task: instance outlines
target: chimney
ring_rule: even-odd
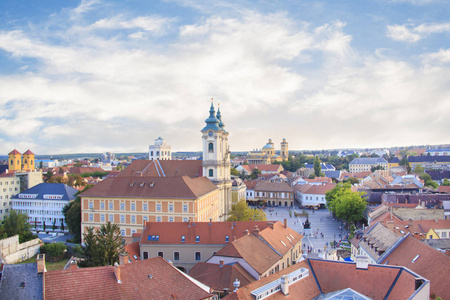
[[[368,269],[368,257],[362,256],[355,256],[356,266],[357,269]]]
[[[284,227],[287,228],[287,220],[285,217],[284,222]]]
[[[147,222],[148,221],[144,220],[143,225],[144,229],[145,229]]]
[[[129,263],[128,256],[126,253],[120,253],[119,256],[119,265],[129,264],[127,263]]]
[[[285,295],[289,295],[289,287],[288,276],[286,275],[282,275],[280,279],[281,279],[281,290],[284,296]]]
[[[221,269],[224,265],[224,260],[222,259],[221,258],[219,262],[220,263],[220,267]]]
[[[37,259],[36,257],[37,263],[37,270],[38,274],[40,274],[46,272],[47,272],[45,264],[45,254],[38,254]]]
[[[71,260],[69,265],[69,269],[71,270],[78,269],[77,263],[76,260]]]
[[[120,268],[121,268],[117,262],[115,263],[114,264],[114,269],[115,267],[114,271],[117,282],[117,283],[121,284],[122,283],[121,281],[121,277]]]
[[[249,232],[247,228],[243,233],[245,234],[243,235],[249,235]]]
[[[252,231],[253,234],[257,237],[259,237],[259,233],[260,231],[257,225],[255,225],[255,227]]]
[[[275,223],[271,222],[266,223],[268,224],[268,228],[269,227],[272,229],[274,229],[274,224]]]

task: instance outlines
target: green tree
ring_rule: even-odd
[[[309,175],[308,179],[315,179],[316,175],[312,174],[310,175]]]
[[[314,172],[315,176],[320,177],[322,173],[321,170],[321,162],[318,156],[315,156],[314,161],[314,165],[313,163],[314,168]]]
[[[232,167],[230,169],[230,174],[234,176],[238,176],[240,175],[238,170],[236,168]]]
[[[423,169],[422,165],[418,164],[414,169],[414,173],[417,174],[424,173],[424,167]]]
[[[267,220],[265,214],[262,210],[249,208],[246,202],[247,201],[241,201],[236,204],[232,205],[232,207],[228,221],[250,221],[248,220],[257,221],[263,221]]]
[[[450,186],[450,181],[446,178],[445,177],[441,185],[442,186]]]
[[[119,262],[119,254],[123,252],[123,248],[122,237],[120,233],[120,228],[118,224],[107,222],[106,224],[102,224],[99,231],[95,232],[93,228],[89,227],[84,235],[85,249],[86,263],[82,266],[101,266],[112,265],[116,262]]]
[[[345,221],[353,224],[359,221],[363,218],[363,213],[366,207],[367,201],[362,197],[364,193],[358,192],[352,192],[350,183],[338,183],[335,188],[327,192],[325,197],[327,201],[327,205],[332,212],[336,217]]]
[[[407,158],[407,156],[402,156],[404,157],[400,160],[399,164],[400,166],[404,166],[406,169],[407,173],[411,173],[411,167],[409,162]]]
[[[19,242],[21,243],[37,238],[37,235],[32,234],[31,230],[31,226],[28,222],[28,215],[24,213],[15,210],[11,210],[9,215],[5,216],[3,222],[2,226],[0,228],[0,236],[10,237],[19,234]]]
[[[261,172],[258,168],[254,168],[251,173],[250,178],[253,179],[257,179],[258,177],[259,174],[260,176]]]
[[[354,177],[350,177],[350,178],[344,180],[344,182],[348,182],[353,185],[354,184],[358,184],[359,182],[359,180],[358,179]]]
[[[61,242],[57,242],[59,243],[52,243],[44,244],[44,245],[40,247],[40,252],[45,254],[51,257],[52,258],[61,258],[67,249],[67,247]]]
[[[426,180],[424,184],[425,186],[430,187],[436,189],[440,186],[434,181],[432,180]]]
[[[69,203],[63,207],[63,213],[65,217],[65,221],[69,230],[74,236],[73,240],[77,243],[81,242],[81,201],[78,195],[94,185],[87,185],[82,191],[77,193],[77,198]]]
[[[383,167],[379,165],[375,166],[372,166],[371,168],[371,172],[375,172],[377,170],[384,170],[384,167]]]
[[[419,173],[419,178],[423,180],[424,182],[429,181],[433,180],[432,179],[430,175],[426,173],[421,173],[420,175]]]

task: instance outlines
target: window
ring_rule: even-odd
[[[442,232],[441,235],[442,238],[447,238],[447,233],[446,232]]]
[[[121,235],[124,236],[125,236],[125,230],[121,230]]]
[[[201,259],[201,253],[199,252],[195,252],[195,259],[196,261],[200,261]]]
[[[100,209],[104,210],[105,208],[105,204],[106,203],[102,202],[100,204]]]
[[[185,217],[183,218],[183,222],[188,222],[189,220],[189,218]]]
[[[120,215],[120,221],[121,223],[125,223],[125,216],[124,215]]]
[[[109,202],[109,210],[113,210],[113,202],[111,202],[113,201]]]
[[[157,222],[162,222],[162,217],[161,216],[157,216],[156,219]]]
[[[120,210],[125,210],[125,203],[120,203]]]
[[[134,215],[131,216],[131,221],[132,223],[136,223],[136,216]]]
[[[200,236],[198,235],[197,234],[195,242],[200,242]]]
[[[88,204],[89,209],[93,209],[93,202],[89,202],[89,206]]]
[[[151,150],[150,155],[153,156],[153,151],[152,152]]]
[[[143,203],[143,211],[147,211],[148,209],[148,204],[147,203]]]
[[[148,216],[143,216],[143,221],[148,222]]]
[[[183,204],[183,212],[188,212],[188,204]]]
[[[158,256],[162,258],[164,257],[163,252],[158,252]]]
[[[229,236],[226,236],[225,238],[225,242],[229,242]]]
[[[183,236],[185,235],[181,236],[181,242],[185,242],[185,236]]]
[[[173,256],[174,261],[179,261],[179,260],[180,256],[179,258],[180,254],[179,252],[174,252],[174,258]]]
[[[109,222],[114,223],[114,215],[110,214],[109,217]]]
[[[173,203],[169,203],[169,207],[168,205],[169,209],[169,212],[173,212],[174,208],[174,204]]]
[[[145,251],[143,253],[143,259],[148,259],[148,253],[149,252]]]
[[[101,214],[100,217],[101,222],[105,222],[105,215],[103,214]]]
[[[157,203],[156,206],[156,211],[159,212],[161,211],[161,203]]]
[[[135,211],[136,205],[135,203],[131,203],[131,210],[134,211]]]
[[[211,141],[208,145],[208,151],[210,152],[214,152],[214,145]]]
[[[93,220],[93,214],[89,214],[89,221],[92,222]]]
[[[213,169],[209,169],[209,174],[208,175],[209,177],[213,177],[214,175],[213,176],[214,172]]]
[[[169,222],[174,222],[174,217],[170,216],[172,217],[169,217]]]

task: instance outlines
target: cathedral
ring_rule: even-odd
[[[287,161],[289,157],[288,143],[284,137],[281,143],[281,148],[280,155],[275,154],[275,149],[274,144],[270,138],[268,142],[261,150],[256,150],[249,152],[247,160],[249,164],[271,164],[275,162],[280,162]]]
[[[220,108],[218,108],[216,115],[213,103],[212,102],[209,112],[209,117],[205,120],[206,126],[201,130],[202,134],[203,148],[203,158],[202,165],[203,175],[213,182],[219,189],[219,220],[224,221],[227,219],[229,211],[231,210],[232,196],[231,197],[232,183],[230,173],[230,152],[228,142],[228,137],[229,133],[224,129],[225,126],[221,118]]]

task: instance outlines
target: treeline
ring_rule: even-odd
[[[288,161],[277,163],[282,165],[284,169],[293,172],[297,171],[300,168],[305,167],[305,164],[314,164],[315,156],[307,156],[303,154],[298,154],[300,155],[294,156],[290,155]],[[337,170],[349,170],[349,163],[355,158],[360,157],[356,154],[354,154],[343,157],[340,157],[336,155],[330,156],[318,154],[320,155],[317,155],[321,162],[328,164],[332,164]]]

